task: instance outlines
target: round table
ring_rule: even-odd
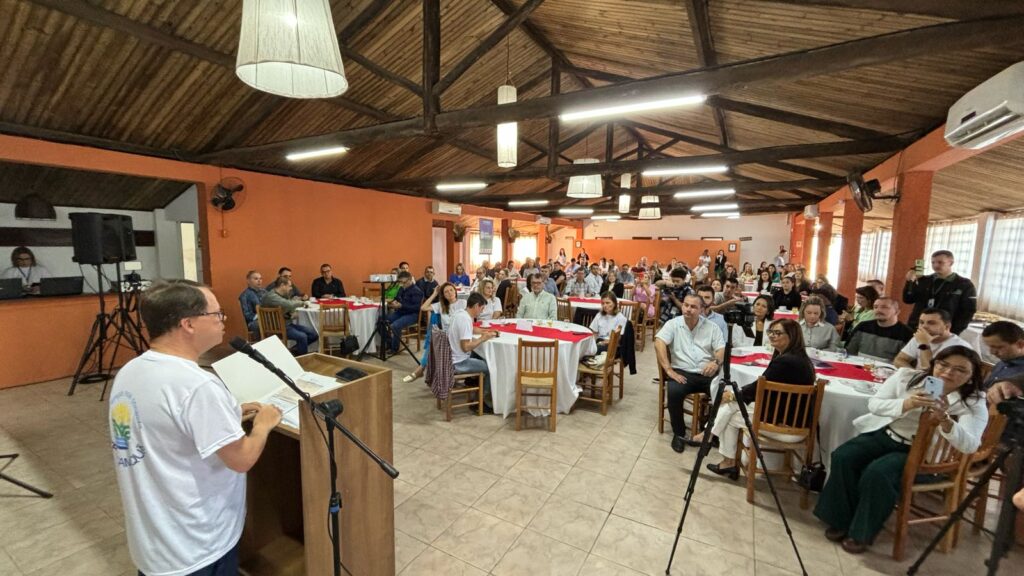
[[[829,468],[831,453],[842,444],[856,436],[857,432],[852,423],[855,418],[868,413],[868,402],[878,384],[872,382],[833,377],[819,370],[818,377],[828,381],[822,403],[821,412],[818,419],[820,432],[819,438],[820,448],[819,456],[826,468]],[[732,377],[740,387],[756,382],[757,378],[764,372],[765,366],[734,361],[730,364]],[[757,353],[767,353],[764,347],[747,347],[745,348],[734,348],[732,353],[735,358]],[[867,362],[880,366],[890,366],[884,363],[860,357],[850,357],[843,362],[859,366]],[[825,362],[837,363],[833,354],[807,349],[812,358],[818,357]],[[773,466],[770,458],[766,455],[769,467]]]
[[[376,342],[373,338],[380,304],[368,303],[355,297],[349,297],[344,299],[349,305],[349,332],[357,338],[361,350],[368,340],[372,340],[366,352],[376,352]],[[315,329],[319,334],[320,326],[319,303],[310,303],[308,308],[301,308],[297,309],[296,321],[300,324]]]
[[[580,359],[597,353],[596,339],[588,328],[580,325],[557,321],[547,322],[509,319],[492,321],[491,326],[500,326],[504,329],[511,330],[521,323],[535,325],[536,333],[514,333],[500,332],[500,336],[479,346],[474,351],[488,362],[493,407],[495,414],[507,416],[515,414],[515,386],[518,358],[518,342],[520,338],[529,341],[550,341],[552,336],[558,341],[558,389],[557,408],[559,413],[568,413],[576,401],[581,391],[577,384],[578,370]],[[538,410],[530,410],[536,415],[546,414],[549,406],[538,404]]]

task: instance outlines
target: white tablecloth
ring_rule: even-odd
[[[852,423],[855,418],[868,413],[868,399],[872,396],[854,389],[856,381],[819,375],[819,377],[828,380],[819,417],[820,439],[820,458],[827,469],[830,464],[831,452],[847,441],[855,437],[857,433]],[[764,372],[765,367],[756,365],[752,366],[734,363],[730,365],[732,377],[740,387],[756,382],[757,378]],[[765,353],[765,348],[734,348],[733,356],[742,356],[755,353]],[[885,365],[875,361],[857,357],[850,357],[845,362],[861,365],[868,362],[878,365]],[[770,468],[775,467],[770,458],[766,458]],[[828,361],[832,358],[822,358]]]
[[[361,348],[373,337],[378,314],[378,307],[355,310],[349,310],[349,326],[350,334],[355,335]],[[320,332],[319,304],[311,303],[308,308],[301,308],[297,310],[296,321],[301,324]],[[375,338],[366,352],[375,352],[377,348]]]
[[[984,328],[984,324],[971,323],[959,336],[965,340],[974,350],[978,352],[983,360],[993,364],[997,363],[999,359],[992,355],[987,345],[982,338],[982,332]]]
[[[543,341],[547,339],[501,332],[499,337],[482,344],[474,351],[486,360],[489,370],[494,413],[506,416],[515,415],[515,382],[517,367],[517,346],[520,338],[529,341]],[[591,336],[578,342],[559,340],[558,355],[558,413],[568,413],[576,401],[581,390],[576,384],[580,357],[597,354],[596,339]],[[555,321],[552,327],[559,328],[573,327],[576,331],[590,331],[586,327]],[[537,414],[546,413],[538,409]]]

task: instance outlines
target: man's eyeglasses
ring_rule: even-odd
[[[778,337],[782,336],[786,333],[785,332],[781,330],[768,330],[766,332],[769,337]]]
[[[207,312],[194,315],[197,316],[211,316],[215,317],[222,322],[226,321],[227,316],[224,312],[220,311],[215,311],[213,312]]]

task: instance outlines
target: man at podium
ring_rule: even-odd
[[[281,414],[275,406],[250,403],[240,406],[218,377],[199,368],[198,357],[222,341],[226,316],[210,289],[185,279],[155,283],[142,297],[140,312],[150,335],[151,349],[126,364],[115,377],[110,399],[110,428],[115,469],[123,504],[130,553],[141,574],[221,576],[238,574],[238,544],[245,521],[246,473],[259,459],[271,430],[280,422]],[[246,435],[241,426],[242,413],[256,413],[251,433]]]

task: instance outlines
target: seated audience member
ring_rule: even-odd
[[[331,264],[323,264],[320,269],[321,277],[314,280],[311,289],[311,295],[315,298],[319,299],[324,298],[343,298],[347,295],[340,279],[333,277]]]
[[[734,280],[738,280],[738,274],[736,269],[731,263],[727,263],[720,277],[723,281],[731,279]]]
[[[847,342],[846,349],[850,355],[868,356],[890,362],[894,360],[899,352],[913,337],[913,332],[904,324],[898,321],[899,308],[896,300],[888,297],[880,297],[875,300],[873,308],[875,318],[871,320],[866,320],[857,325]]]
[[[544,290],[557,298],[560,294],[559,290],[554,280],[550,276],[551,264],[544,264],[541,268],[540,274],[544,281]]]
[[[773,283],[777,283],[781,281],[782,276],[775,264],[769,264],[767,268],[770,274]]]
[[[776,309],[798,310],[802,304],[802,299],[800,294],[796,289],[795,278],[791,276],[785,276],[781,282],[781,288],[773,291],[774,305]]]
[[[424,270],[423,276],[415,282],[416,285],[424,295],[428,296],[433,294],[438,285],[438,282],[435,277],[435,271],[433,266],[427,266]]]
[[[759,271],[755,290],[760,294],[772,294],[772,284],[770,272],[766,269],[763,269]]]
[[[699,284],[706,282],[709,277],[709,273],[708,266],[702,263],[698,263],[698,265],[693,269],[693,273],[694,281]]]
[[[661,306],[660,310],[661,314],[660,323],[665,324],[670,320],[681,315],[683,308],[683,302],[686,296],[692,294],[692,288],[685,282],[686,276],[686,271],[679,269],[675,269],[670,272],[668,280],[662,280],[656,283],[661,291]]]
[[[554,283],[556,290],[555,295],[557,296],[562,294],[565,290],[567,279],[567,274],[562,270],[563,266],[557,260],[551,264],[551,270],[549,277]]]
[[[713,278],[710,285],[715,293],[715,302],[719,303],[723,301],[723,288],[721,280]]]
[[[624,284],[618,279],[618,275],[614,270],[610,270],[607,274],[603,283],[599,290],[601,294],[608,292],[614,293],[617,298],[622,298],[624,291]]]
[[[401,284],[397,279],[400,272],[399,268],[392,268],[390,273],[396,278],[396,280],[386,287],[384,294],[384,298],[386,301],[391,302],[395,300],[401,288]]]
[[[484,279],[488,278],[487,271],[485,267],[481,267],[476,270],[474,278],[470,287],[470,291],[476,292],[480,292],[480,284]]]
[[[450,275],[448,281],[457,287],[462,286],[468,287],[470,284],[469,276],[466,274],[465,269],[462,263],[458,263],[456,266],[455,272]]]
[[[917,278],[915,270],[910,270],[907,274],[902,296],[903,302],[914,305],[907,323],[913,329],[918,328],[918,319],[926,308],[938,308],[947,311],[950,317],[951,329],[954,334],[960,334],[969,324],[977,310],[977,295],[975,287],[969,278],[960,276],[951,269],[954,263],[953,254],[947,250],[938,250],[931,255],[931,265],[935,273]]]
[[[486,321],[501,318],[503,310],[502,302],[495,295],[496,291],[495,280],[486,277],[481,283],[480,292],[486,300],[486,304],[484,309],[479,316],[477,320]]]
[[[398,266],[398,272],[409,272],[412,276],[410,264],[406,261],[401,261]],[[415,277],[413,276],[414,284],[415,282]]]
[[[515,317],[520,318],[540,320],[557,320],[557,304],[555,296],[544,290],[545,280],[541,274],[537,273],[529,276],[530,291],[522,294]]]
[[[866,284],[872,287],[876,290],[879,298],[885,296],[885,284],[880,280],[874,279],[872,280],[868,280]]]
[[[574,257],[566,267],[565,270],[566,275],[571,278],[575,273],[576,269],[580,267]]]
[[[11,252],[11,266],[0,272],[0,279],[21,279],[24,292],[38,294],[41,279],[53,276],[47,268],[37,263],[34,253],[28,248],[24,246],[18,246]]]
[[[874,307],[874,303],[879,296],[873,287],[866,285],[857,288],[855,299],[856,304],[852,313],[843,310],[841,314],[841,319],[852,329],[864,321],[875,319]]]
[[[703,316],[708,320],[720,328],[724,338],[728,338],[728,326],[723,315],[713,310],[712,306],[714,298],[714,291],[709,285],[698,285],[695,292],[700,296],[704,303],[703,311]]]
[[[273,291],[279,282],[286,280],[292,285],[292,289],[287,297],[293,299],[308,300],[308,296],[304,294],[298,289],[293,280],[293,273],[291,269],[286,267],[283,267],[279,269],[277,278],[267,287],[267,291]]]
[[[266,291],[262,287],[262,276],[257,270],[250,270],[246,275],[247,286],[238,297],[246,325],[249,331],[259,333],[258,321],[256,308],[260,303]]]
[[[988,420],[988,410],[981,388],[981,362],[974,350],[954,345],[939,352],[929,370],[921,371],[905,368],[896,371],[868,401],[869,413],[852,421],[860,435],[843,444],[833,452],[828,477],[813,513],[827,524],[826,539],[841,544],[846,553],[857,554],[864,552],[881,530],[898,501],[900,481],[908,454],[921,418],[928,418],[937,424],[937,432],[956,449],[966,454],[976,452]],[[942,398],[936,399],[923,390],[923,381],[926,375],[936,376],[943,381]]]
[[[484,400],[487,407],[491,406],[490,380],[488,367],[485,360],[473,352],[476,347],[499,336],[497,331],[474,327],[474,322],[486,306],[486,299],[480,293],[471,293],[466,302],[466,307],[454,313],[447,333],[455,374],[480,372],[484,374]],[[479,338],[473,337],[480,334]]]
[[[501,268],[496,276],[496,297],[503,303],[505,302],[507,290],[511,288],[514,289],[517,283],[515,279],[509,277],[507,271]]]
[[[568,280],[564,292],[564,296],[581,297],[590,296],[590,286],[586,281],[586,272],[584,268],[578,267],[575,271],[573,277]]]
[[[657,288],[645,277],[637,281],[634,291],[633,300],[638,303],[640,312],[638,320],[642,322],[647,318],[652,317],[655,313],[655,299],[657,296]]]
[[[811,290],[810,295],[815,295],[819,297],[825,305],[825,313],[824,317],[826,321],[834,325],[838,324],[839,320],[839,315],[838,311],[844,310],[848,304],[848,299],[838,294],[834,287],[830,285],[824,276],[819,276]]]
[[[655,259],[647,271],[650,281],[655,284],[660,281],[664,279],[665,274],[661,268],[659,263]]]
[[[404,377],[403,382],[411,382],[421,377],[425,370],[430,350],[432,327],[436,325],[447,332],[451,324],[452,315],[459,310],[465,309],[466,301],[458,299],[458,291],[452,283],[444,283],[436,288],[423,302],[420,307],[420,311],[431,311],[423,346],[424,351],[420,358],[419,364],[414,372]]]
[[[596,336],[598,352],[607,351],[609,338],[614,329],[621,328],[624,333],[627,322],[627,318],[620,312],[617,298],[613,292],[605,292],[602,297],[601,310],[599,314],[595,315],[589,326]]]
[[[527,278],[531,275],[540,272],[539,263],[535,263],[534,259],[528,256],[519,271],[520,277]]]
[[[631,266],[627,262],[623,262],[619,267],[617,274],[618,280],[623,283],[623,285],[635,285],[636,279]]]
[[[518,269],[514,260],[509,260],[507,263],[506,269],[508,277],[513,279],[520,277]]]
[[[739,280],[744,284],[748,284],[756,282],[758,275],[753,269],[751,262],[746,262],[743,264],[743,268],[739,275]]]
[[[811,284],[806,277],[806,271],[802,266],[798,266],[793,273],[795,281],[796,291],[802,295],[809,295],[812,288]]]
[[[986,390],[995,382],[1019,376],[1024,374],[1024,329],[1018,324],[1008,321],[997,321],[985,327],[982,333],[983,340],[988,347],[991,354],[1000,359],[983,383]]]
[[[310,343],[318,341],[319,336],[315,329],[297,323],[294,314],[295,310],[307,305],[300,300],[291,296],[293,290],[292,281],[288,278],[279,276],[275,284],[274,288],[266,291],[260,303],[261,307],[279,307],[286,321],[286,335],[289,340],[293,340],[297,343],[291,349],[294,355],[303,355],[308,353],[308,347]]]
[[[771,343],[765,337],[765,332],[773,320],[774,310],[773,300],[769,296],[759,295],[755,300],[751,308],[755,319],[753,325],[747,330],[735,324],[732,334],[734,346],[760,346]]]
[[[824,320],[825,304],[821,299],[815,296],[810,296],[800,309],[799,317],[805,344],[809,347],[827,351],[835,351],[839,349],[840,338],[835,326]]]
[[[687,443],[683,407],[686,396],[698,392],[709,394],[712,380],[718,373],[724,358],[725,343],[721,330],[702,315],[704,301],[697,294],[688,294],[683,297],[682,315],[666,322],[656,335],[655,346],[659,365],[665,374],[667,390],[667,405],[673,431],[672,448],[677,452],[683,452]]]
[[[814,367],[806,352],[801,329],[797,322],[789,319],[782,319],[771,322],[767,331],[769,341],[773,349],[773,356],[763,375],[766,380],[778,383],[808,386],[814,385],[816,378]],[[708,471],[737,480],[739,476],[739,467],[735,458],[739,433],[745,425],[739,407],[739,402],[746,404],[752,421],[758,408],[753,404],[756,397],[757,381],[740,388],[740,399],[734,398],[731,391],[727,389],[723,393],[722,403],[715,418],[712,431],[719,439],[719,451],[724,459],[719,463],[706,465]],[[802,436],[761,432],[764,436],[783,442],[798,442]],[[772,414],[775,409],[774,403],[769,400],[759,414]],[[794,404],[790,409],[789,417],[796,417]],[[693,439],[699,443],[703,436],[699,435]]]
[[[934,356],[944,348],[955,346],[971,347],[966,341],[951,332],[950,316],[948,311],[937,308],[926,308],[920,313],[918,326],[911,341],[907,343],[894,360],[894,365],[898,368],[916,368],[922,370],[928,369]]]
[[[720,298],[715,297],[718,301],[712,308],[717,312],[724,313],[735,308],[736,304],[742,302],[746,302],[746,298],[742,293],[742,291],[736,278],[726,278],[723,285],[723,291]]]
[[[392,336],[390,344],[390,352],[398,353],[402,330],[418,322],[419,312],[424,298],[423,294],[413,281],[410,272],[403,271],[398,274],[399,291],[394,300],[387,304],[390,310],[387,319],[392,331]]]

